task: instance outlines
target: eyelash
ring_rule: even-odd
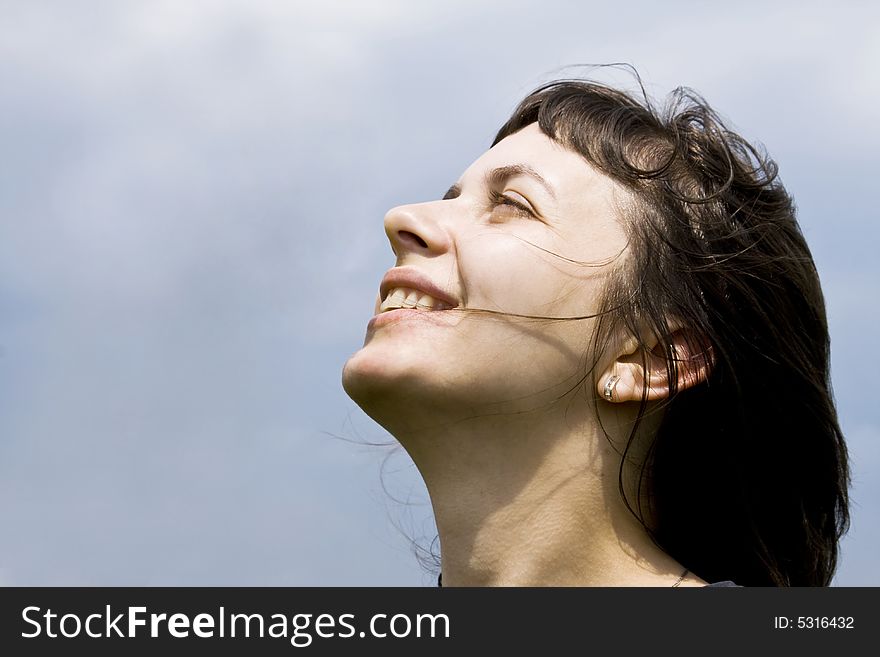
[[[490,190],[490,196],[494,206],[504,205],[512,208],[519,213],[530,217],[534,217],[534,213],[529,207],[522,203],[511,198],[496,190]]]

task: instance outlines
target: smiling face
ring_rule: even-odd
[[[531,124],[499,142],[470,166],[442,200],[394,208],[385,216],[385,228],[398,262],[382,281],[374,318],[369,323],[364,346],[344,365],[343,384],[349,395],[389,430],[406,415],[440,414],[448,418],[488,410],[532,408],[557,397],[581,379],[596,320],[557,321],[516,317],[522,315],[550,318],[580,317],[597,313],[606,276],[622,264],[627,239],[615,205],[616,184]],[[469,311],[488,310],[498,314]]]

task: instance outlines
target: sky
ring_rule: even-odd
[[[835,586],[880,586],[880,415],[876,401],[880,225],[875,202],[880,90],[880,4],[865,2],[539,2],[193,0],[34,2],[0,0],[0,571],[0,585],[430,585],[435,578],[414,556],[414,545],[427,547],[435,535],[425,489],[406,454],[341,391],[341,365],[361,346],[380,278],[394,264],[381,219],[394,205],[438,198],[483,151],[519,100],[542,81],[588,72],[581,64],[632,63],[657,99],[681,84],[701,92],[745,137],[767,147],[799,209],[799,220],[818,265],[830,318],[834,391],[853,463],[852,528],[844,541]],[[604,72],[606,82],[632,84],[626,75]]]

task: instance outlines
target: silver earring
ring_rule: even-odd
[[[620,377],[616,375],[611,375],[606,382],[604,389],[604,396],[607,401],[612,402],[613,400],[613,394],[616,386],[620,379]]]

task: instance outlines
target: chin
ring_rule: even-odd
[[[342,384],[346,394],[379,423],[385,425],[382,418],[391,414],[400,415],[399,410],[402,404],[417,405],[420,399],[431,398],[431,374],[436,376],[436,372],[424,358],[418,359],[407,358],[407,353],[381,354],[383,350],[371,348],[367,346],[354,354],[345,363],[342,373]]]

